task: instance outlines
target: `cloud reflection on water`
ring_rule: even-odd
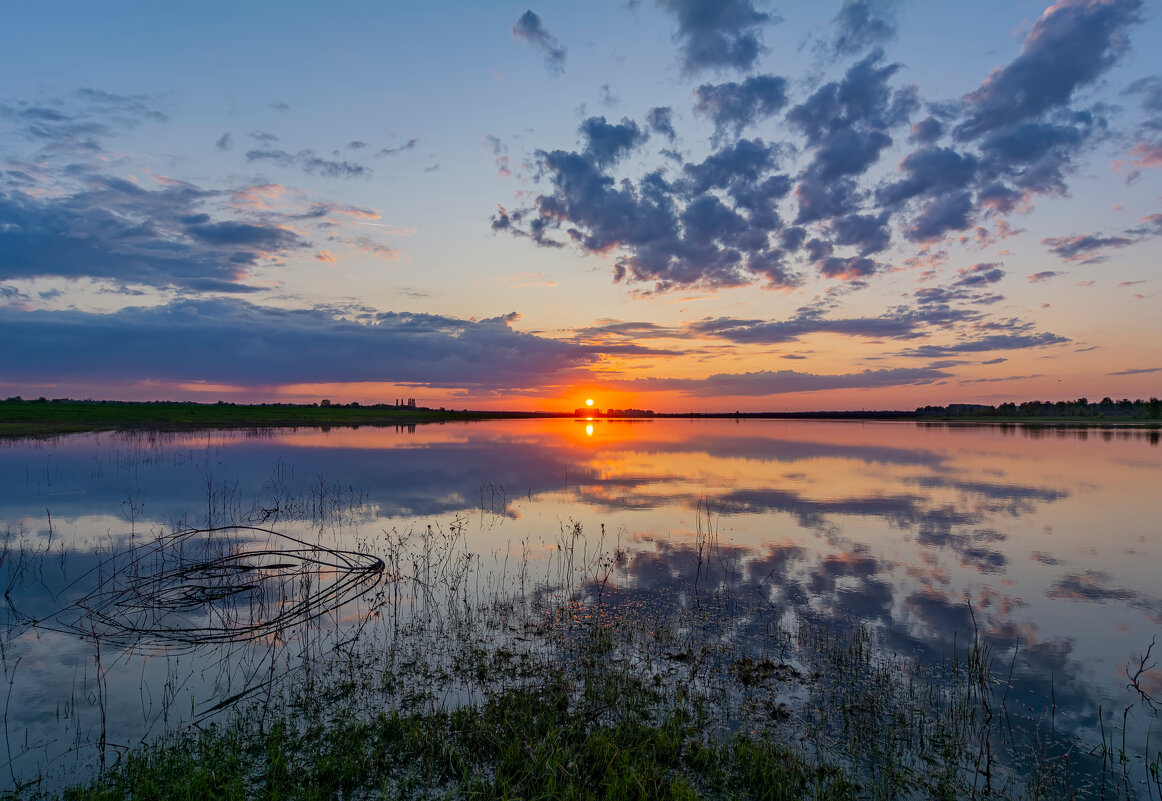
[[[1156,521],[1161,516],[1154,432],[1027,431],[1000,427],[948,427],[894,423],[686,420],[625,424],[602,419],[591,435],[573,419],[385,429],[167,434],[96,434],[0,445],[0,515],[9,529],[47,538],[46,509],[78,568],[92,558],[94,544],[137,527],[138,532],[265,508],[276,525],[336,492],[356,502],[339,526],[347,548],[375,550],[390,532],[471,519],[471,548],[482,555],[506,554],[522,541],[533,563],[558,547],[556,537],[573,520],[584,526],[586,548],[628,547],[625,581],[611,601],[658,609],[664,598],[689,598],[724,587],[752,612],[736,622],[742,631],[791,612],[820,620],[874,626],[894,652],[930,663],[939,662],[979,631],[999,661],[1012,667],[1010,699],[1034,717],[1055,702],[1065,731],[1094,729],[1098,703],[1132,703],[1118,670],[1162,625],[1162,604],[1147,566],[1162,556]],[[31,584],[19,602],[36,609],[52,600]],[[599,525],[611,534],[598,542]]]

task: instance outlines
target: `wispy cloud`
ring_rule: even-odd
[[[841,389],[864,389],[928,384],[952,377],[947,371],[930,368],[891,368],[839,374],[816,374],[789,370],[715,374],[702,379],[660,378],[642,378],[619,383],[625,387],[637,391],[677,390],[695,397],[748,396],[766,396]]]
[[[333,178],[371,178],[372,172],[366,165],[344,159],[329,159],[318,156],[313,150],[304,150],[294,153],[279,149],[253,149],[246,152],[247,162],[264,161],[272,162],[284,167],[299,169],[304,173]]]
[[[1152,367],[1150,368],[1133,368],[1109,373],[1109,375],[1116,376],[1130,375],[1147,374],[1162,372],[1162,367]]]

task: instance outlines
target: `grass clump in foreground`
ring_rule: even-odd
[[[531,686],[507,690],[476,706],[464,706],[448,711],[383,711],[367,719],[343,710],[304,728],[290,718],[263,719],[257,709],[236,717],[226,725],[187,733],[129,757],[122,766],[88,786],[67,790],[66,799],[161,798],[282,798],[427,797],[610,799],[688,799],[708,797],[772,799],[849,798],[859,789],[840,769],[812,763],[789,748],[766,739],[737,734],[708,742],[690,709],[665,707],[660,691],[615,674],[592,673],[575,681],[558,672]]]
[[[920,688],[919,678],[901,678],[897,668],[872,656],[865,629],[843,635],[800,632],[821,660],[809,676],[770,656],[736,658],[728,651],[669,639],[631,646],[639,653],[669,654],[671,666],[644,677],[639,660],[627,659],[629,640],[644,632],[597,613],[577,624],[552,622],[534,634],[556,640],[553,658],[512,653],[505,644],[471,650],[471,661],[446,668],[408,661],[414,672],[407,679],[363,669],[304,682],[273,704],[256,704],[200,729],[190,729],[128,755],[119,765],[87,784],[66,789],[66,799],[238,798],[317,799],[345,798],[644,799],[1057,798],[1069,783],[1064,775],[1034,785],[1018,780],[983,784],[976,744],[984,731],[964,676],[943,687]],[[476,696],[449,703],[440,689],[471,675]],[[811,697],[796,710],[777,700],[791,683]]]

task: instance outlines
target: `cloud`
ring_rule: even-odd
[[[1106,260],[1108,255],[1104,250],[1125,247],[1135,243],[1135,239],[1123,236],[1073,235],[1069,236],[1043,238],[1040,243],[1047,246],[1049,250],[1064,261],[1088,263],[1098,263]]]
[[[787,103],[787,82],[785,78],[769,75],[761,75],[748,78],[741,83],[702,84],[695,89],[695,113],[708,117],[715,125],[714,141],[719,142],[727,141],[728,136],[738,137],[743,129],[763,120],[782,110]]]
[[[564,71],[567,49],[544,26],[539,16],[531,10],[527,10],[512,26],[512,35],[516,38],[526,40],[544,56],[546,68],[552,73],[559,74]]]
[[[583,251],[600,254],[619,249],[614,269],[615,280],[651,281],[661,290],[680,285],[726,286],[750,283],[762,275],[772,284],[787,285],[796,280],[783,263],[781,253],[769,246],[768,228],[780,224],[772,204],[788,190],[789,182],[770,174],[776,165],[773,150],[760,141],[743,140],[710,156],[702,163],[684,165],[682,179],[669,183],[660,170],[648,174],[635,185],[627,181],[617,182],[603,170],[642,138],[636,125],[611,126],[601,118],[591,119],[582,124],[582,136],[587,142],[585,152],[538,152],[539,167],[553,187],[552,193],[537,196],[533,210],[508,212],[493,217],[493,230],[507,230],[545,245],[562,245],[548,234],[563,227],[570,240]],[[727,190],[725,200],[714,190]]]
[[[16,136],[31,141],[46,151],[70,153],[84,152],[95,153],[103,152],[102,140],[120,131],[134,129],[146,123],[165,123],[169,117],[158,108],[156,97],[146,95],[122,95],[91,88],[82,88],[66,96],[50,98],[38,102],[18,101],[11,104],[0,102],[0,118],[12,122]]]
[[[1138,168],[1147,168],[1162,167],[1162,142],[1140,142],[1130,149],[1130,155],[1134,157],[1130,162]]]
[[[1027,276],[1027,280],[1034,283],[1045,281],[1064,274],[1058,271],[1040,271],[1040,272]]]
[[[930,114],[923,119],[912,124],[910,131],[910,140],[925,145],[932,145],[943,136],[945,129],[945,123],[936,116]]]
[[[970,140],[1010,126],[1037,118],[1054,108],[1066,106],[1079,88],[1093,83],[1128,49],[1127,28],[1140,21],[1141,0],[1057,0],[1034,24],[1022,43],[1020,55],[1004,67],[994,70],[979,88],[965,96],[964,101],[969,116],[956,127],[956,135],[963,140]]]
[[[262,161],[270,161],[285,167],[298,169],[308,174],[315,174],[333,178],[370,178],[372,174],[370,168],[356,162],[334,159],[327,159],[317,156],[314,151],[307,149],[294,154],[278,149],[252,149],[245,154],[247,162]]]
[[[396,260],[400,258],[402,254],[400,250],[381,244],[367,237],[357,237],[352,240],[352,244],[364,252],[373,255],[389,260]]]
[[[852,256],[844,258],[836,257],[826,257],[818,263],[820,274],[830,278],[839,278],[845,280],[856,280],[874,275],[882,265],[869,258]]]
[[[847,0],[835,20],[847,53],[871,51],[796,101],[786,78],[761,73],[736,81],[702,83],[696,87],[693,112],[713,124],[712,153],[691,159],[672,148],[662,153],[670,162],[635,176],[624,175],[627,154],[639,147],[648,131],[676,140],[674,114],[668,106],[651,109],[641,126],[626,116],[618,125],[594,116],[582,123],[579,151],[537,150],[531,178],[543,187],[528,206],[493,216],[492,227],[549,247],[569,247],[610,260],[615,281],[652,284],[654,293],[685,287],[725,288],[759,283],[788,288],[803,284],[802,267],[857,289],[885,268],[883,256],[898,241],[925,246],[951,239],[984,248],[1015,232],[1004,217],[1028,209],[1036,195],[1064,195],[1080,154],[1110,126],[1111,107],[1071,108],[1079,89],[1092,85],[1114,64],[1130,26],[1138,22],[1140,0],[1060,0],[1033,25],[1018,56],[994,72],[960,102],[922,103],[916,87],[897,83],[902,64],[887,61],[876,43],[892,38],[894,2]],[[748,2],[716,3],[687,0],[658,0],[679,19],[679,41],[693,53],[703,34],[721,45],[728,33],[755,37],[748,52],[758,53],[757,31],[773,20]],[[975,291],[998,281],[1003,272],[959,276],[945,287],[929,289],[922,302],[999,302],[1002,296]],[[1121,245],[1119,237],[1045,240],[1060,256]],[[749,60],[692,59],[686,72],[756,63]],[[901,132],[916,144],[893,169],[883,164],[885,154],[893,153]],[[1120,234],[1127,243],[1162,231],[1162,225],[1147,223]],[[1135,83],[1133,91],[1153,103],[1154,83]],[[743,132],[761,123],[772,138],[743,138]],[[928,114],[913,125],[913,116],[923,107]]]
[[[642,339],[684,339],[684,330],[660,325],[650,322],[606,320],[597,320],[589,326],[573,329],[574,338],[578,341],[589,343],[631,342]]]
[[[1162,367],[1153,367],[1151,368],[1133,368],[1109,373],[1109,375],[1116,376],[1128,375],[1147,374],[1162,372]]]
[[[671,107],[656,107],[650,109],[646,116],[646,121],[649,128],[653,132],[666,137],[671,143],[676,139],[677,134],[673,124],[673,113]]]
[[[609,124],[604,116],[587,118],[580,124],[580,134],[585,142],[584,155],[590,158],[597,166],[604,167],[617,163],[621,158],[646,141],[648,134],[641,130],[635,122],[623,118],[620,124]]]
[[[103,279],[162,287],[172,286],[219,291],[249,291],[243,283],[250,268],[309,246],[299,235],[274,221],[259,219],[216,219],[201,208],[221,195],[184,182],[164,181],[159,188],[147,188],[131,182],[94,173],[84,175],[85,184],[71,193],[53,194],[0,191],[0,279],[50,277]]]
[[[930,330],[979,321],[981,316],[979,312],[935,304],[917,309],[896,307],[877,317],[827,318],[817,307],[801,307],[793,318],[785,320],[763,320],[728,318],[708,318],[688,325],[695,334],[725,339],[738,344],[777,344],[795,342],[808,335],[826,333],[871,339],[915,339],[926,335]]]
[[[900,162],[899,169],[906,176],[901,180],[887,184],[876,190],[876,201],[886,206],[894,206],[918,196],[942,194],[960,190],[970,185],[976,175],[978,160],[970,154],[963,154],[948,148],[925,148],[911,153]]]
[[[760,396],[842,389],[857,389],[923,385],[951,377],[951,373],[929,368],[893,368],[840,374],[814,374],[789,370],[748,372],[739,374],[715,374],[703,379],[657,378],[645,378],[624,382],[626,386],[638,391],[677,390],[696,397],[743,396]]]
[[[791,108],[786,115],[787,123],[802,133],[812,151],[812,158],[803,172],[795,192],[799,202],[798,223],[807,223],[849,214],[857,210],[861,194],[853,180],[865,173],[893,141],[889,131],[906,123],[918,104],[911,90],[892,90],[887,82],[900,69],[898,64],[879,66],[883,54],[877,50],[847,70],[842,80],[830,82],[820,87],[805,100]]]
[[[925,204],[919,215],[914,218],[904,234],[911,241],[922,243],[932,243],[942,240],[949,231],[965,230],[971,226],[971,214],[974,208],[971,194],[966,191],[933,198]]]
[[[709,69],[724,69],[751,70],[763,48],[760,31],[763,25],[779,21],[774,16],[756,10],[751,0],[658,0],[658,6],[677,17],[678,27],[676,38],[680,43],[683,72],[690,75]]]
[[[1046,347],[1071,342],[1068,338],[1049,332],[1030,332],[1026,333],[1011,333],[993,334],[973,339],[966,339],[951,345],[925,345],[913,349],[901,351],[898,355],[925,358],[934,358],[959,354],[985,352],[997,350],[1016,350]]]
[[[970,267],[957,269],[958,278],[953,282],[952,287],[979,287],[998,282],[1005,276],[1005,271],[996,263],[978,263]]]
[[[888,226],[889,215],[885,213],[876,216],[856,214],[854,213],[841,217],[834,218],[829,225],[833,244],[856,247],[860,256],[868,256],[886,249],[890,242],[890,230]]]
[[[227,151],[233,149],[233,136],[231,132],[226,132],[216,141],[215,145],[218,150],[223,151]]]
[[[135,380],[220,382],[255,387],[302,383],[304,363],[311,365],[311,382],[392,382],[496,392],[534,388],[594,363],[599,357],[598,349],[550,340],[512,330],[512,315],[473,322],[435,315],[368,311],[357,320],[345,319],[326,309],[284,309],[256,305],[235,299],[177,301],[154,308],[128,308],[112,314],[92,314],[76,311],[24,311],[0,308],[0,338],[8,344],[0,355],[0,372],[10,379],[49,381],[68,375],[72,380],[101,382]]]
[[[1141,78],[1133,81],[1122,94],[1141,95],[1141,108],[1147,112],[1162,114],[1162,76],[1155,75]]]
[[[378,157],[397,154],[415,148],[419,142],[419,139],[414,137],[407,140],[404,144],[394,147],[387,147],[383,148],[375,154]]]
[[[886,43],[894,38],[897,33],[894,22],[895,2],[882,0],[844,0],[841,10],[832,21],[835,27],[830,46],[835,54],[854,55],[870,47]]]

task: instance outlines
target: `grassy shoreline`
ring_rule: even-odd
[[[147,429],[178,431],[208,429],[300,427],[410,426],[420,424],[493,419],[513,419],[554,416],[540,413],[498,412],[371,406],[263,405],[206,404],[178,402],[50,401],[10,401],[0,401],[0,437],[38,436],[95,431]]]
[[[10,400],[0,401],[0,439],[112,430],[155,430],[184,431],[214,429],[320,427],[403,426],[488,420],[573,418],[573,413],[437,409],[417,407],[297,404],[235,404],[223,403],[44,400]],[[638,420],[665,419],[795,419],[818,420],[909,420],[926,423],[964,425],[1014,425],[1036,427],[1136,428],[1159,429],[1162,421],[1132,418],[996,416],[985,417],[941,416],[903,411],[831,411],[819,412],[651,413],[623,418]],[[623,419],[597,413],[596,419]]]

